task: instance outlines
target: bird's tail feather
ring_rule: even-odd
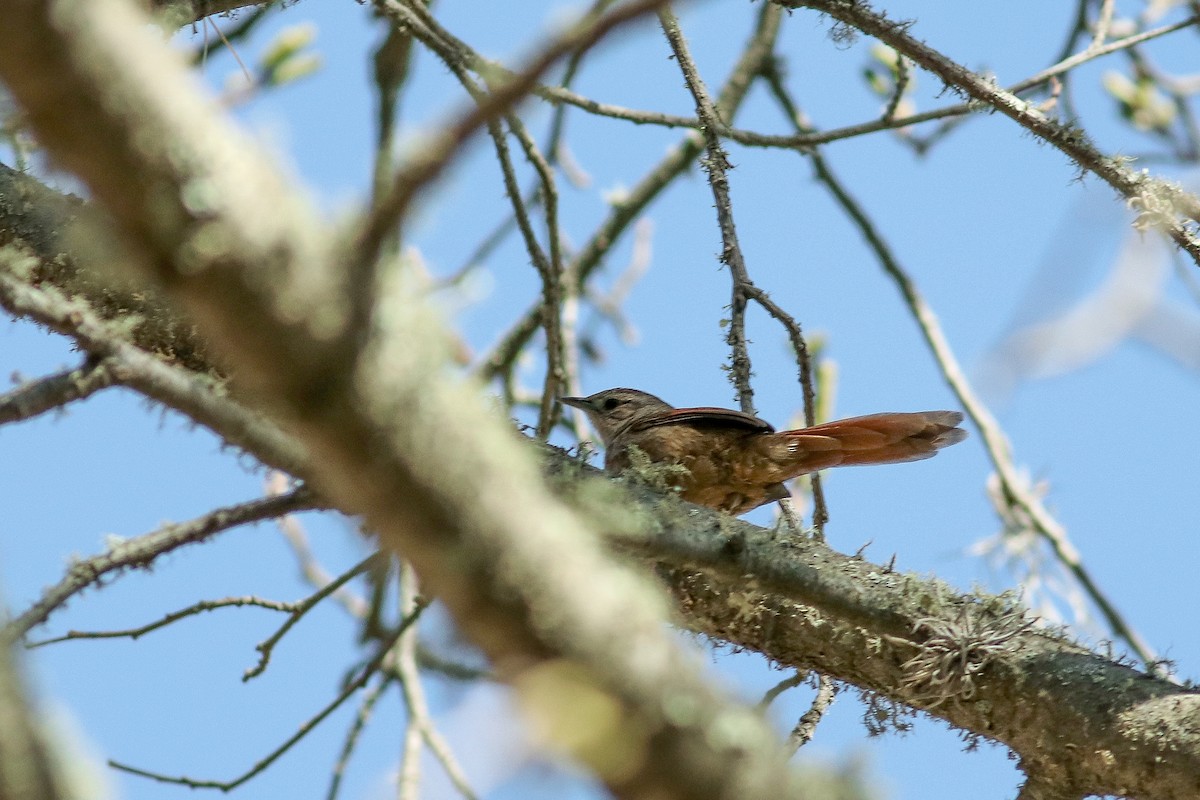
[[[839,420],[807,428],[779,432],[771,437],[770,445],[772,460],[784,467],[789,474],[779,480],[835,466],[895,463],[931,458],[940,449],[964,440],[968,432],[958,427],[964,417],[960,412],[932,411],[912,413],[885,413]]]

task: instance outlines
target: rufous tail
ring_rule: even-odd
[[[780,432],[772,436],[770,446],[772,461],[789,474],[779,480],[835,466],[896,463],[930,458],[940,449],[962,441],[968,433],[958,426],[963,420],[962,413],[949,411],[932,411],[913,413],[884,413],[838,420],[807,428]]]

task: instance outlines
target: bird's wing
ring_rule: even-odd
[[[684,423],[695,425],[707,425],[738,428],[759,432],[770,433],[775,431],[774,427],[765,421],[746,413],[734,410],[715,407],[698,407],[694,408],[679,408],[636,423],[631,428],[634,432],[657,426]]]

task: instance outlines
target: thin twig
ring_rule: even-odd
[[[334,580],[334,576],[320,563],[308,542],[307,534],[304,527],[294,515],[285,515],[276,519],[276,525],[296,557],[300,571],[300,578],[316,589],[323,588]],[[349,589],[348,585],[343,585],[334,592],[334,597],[353,620],[364,620],[367,615],[367,605],[363,598]],[[270,496],[282,494],[287,491],[290,483],[287,475],[277,470],[269,472],[264,482],[264,493]]]
[[[789,689],[797,687],[801,685],[807,680],[810,673],[805,670],[797,670],[796,672],[780,681],[765,693],[758,706],[760,710],[765,710],[772,702]]]
[[[375,707],[391,684],[393,679],[386,675],[382,680],[364,694],[357,713],[347,732],[341,751],[332,771],[330,784],[326,794],[326,800],[336,800],[350,758],[356,749],[358,741],[368,722]]]
[[[282,612],[294,612],[298,603],[275,601],[252,596],[245,596],[201,601],[169,614],[158,620],[135,628],[109,631],[71,631],[58,637],[26,643],[26,647],[30,649],[71,640],[90,639],[127,638],[135,640],[148,633],[179,621],[188,617],[222,608],[235,607],[253,607]]]
[[[893,91],[882,115],[882,120],[886,122],[894,121],[896,112],[909,86],[910,76],[908,59],[896,53],[895,62],[895,77]]]
[[[1108,35],[1112,21],[1115,4],[1114,0],[1101,0],[1100,9],[1094,28],[1092,43],[1089,49],[1097,49],[1102,47]]]
[[[731,297],[731,318],[726,341],[731,348],[730,377],[736,389],[741,410],[749,414],[755,413],[751,382],[752,368],[745,333],[745,314],[747,302],[747,288],[751,283],[737,235],[732,208],[727,170],[732,168],[716,130],[722,122],[695,64],[676,17],[668,7],[659,11],[660,23],[685,80],[686,85],[694,100],[707,155],[702,161],[713,195],[722,242],[721,261],[729,268],[732,282]]]
[[[613,203],[609,214],[567,266],[566,273],[577,287],[584,286],[593,272],[619,240],[622,233],[703,151],[703,139],[694,131],[689,133],[623,197]],[[716,103],[719,116],[724,119],[732,119],[744,100],[752,83],[765,63],[770,60],[779,30],[782,11],[777,5],[765,4],[761,9],[754,32],[722,89]],[[527,310],[476,368],[477,376],[488,382],[510,370],[538,326],[540,301]]]
[[[721,137],[747,146],[788,149],[806,148],[852,138],[879,131],[912,127],[925,122],[972,114],[981,110],[975,103],[958,103],[941,108],[902,117],[889,118],[885,115],[865,122],[818,132],[785,135],[769,134],[721,125],[716,127]],[[1191,18],[1125,37],[1098,48],[1089,48],[1072,55],[1068,49],[1057,63],[1008,87],[1007,93],[1017,94],[1042,86],[1053,79],[1062,77],[1083,64],[1195,25],[1200,17]],[[677,128],[699,129],[703,124],[698,118],[630,108],[599,102],[562,88],[542,86],[535,91],[539,97],[557,105],[571,105],[591,114],[641,124]]]
[[[768,295],[751,280],[738,242],[726,170],[731,167],[716,131],[722,122],[697,71],[675,16],[666,8],[659,15],[666,35],[695,102],[708,154],[704,162],[712,190],[723,243],[721,261],[729,267],[732,281],[731,317],[727,339],[732,351],[730,370],[742,410],[754,414],[753,391],[750,385],[751,365],[745,334],[745,313],[747,301],[752,299],[785,327],[800,363],[800,378],[804,393],[807,424],[813,424],[814,404],[810,362],[806,344],[798,322],[770,299]],[[828,516],[818,477],[814,475],[814,523],[820,536]]]
[[[1125,642],[1153,673],[1157,659],[1154,651],[1123,617],[1092,577],[1065,530],[1021,478],[1013,462],[1010,446],[997,421],[972,388],[956,358],[934,313],[856,202],[836,181],[825,183],[862,232],[886,272],[894,281],[919,327],[946,381],[980,432],[987,452],[1000,478],[1004,494],[1011,505],[1026,514],[1039,534],[1048,541],[1057,558],[1069,569],[1101,612],[1114,635]]]
[[[997,87],[993,82],[955,62],[910,33],[908,25],[898,23],[875,11],[865,2],[846,3],[839,0],[774,0],[790,7],[809,7],[878,39],[979,103],[996,110],[1066,155],[1076,164],[1106,182],[1140,211],[1135,226],[1155,228],[1168,236],[1200,266],[1200,240],[1195,233],[1192,221],[1200,218],[1200,199],[1161,179],[1131,168],[1121,159],[1110,157],[1099,151],[1081,129],[1060,123],[1013,93]]]
[[[539,176],[541,204],[544,211],[549,260],[536,262],[542,282],[543,308],[543,326],[546,332],[546,374],[536,433],[539,439],[545,440],[556,423],[561,407],[557,400],[573,383],[568,364],[572,361],[566,350],[566,335],[563,329],[562,311],[564,302],[562,246],[558,220],[559,195],[551,166],[516,115],[506,115],[508,127],[521,145],[527,157]]]
[[[297,511],[319,508],[321,504],[306,488],[302,487],[285,494],[218,509],[185,523],[167,525],[153,532],[117,543],[106,553],[75,562],[61,581],[43,592],[39,600],[5,626],[0,637],[5,642],[15,642],[44,621],[71,598],[91,586],[97,585],[106,577],[121,570],[149,568],[159,557],[180,547],[205,541],[226,530]]]
[[[547,366],[537,425],[537,437],[545,440],[554,426],[559,408],[557,399],[569,383],[565,373],[565,357],[561,318],[562,288],[562,257],[557,215],[558,197],[552,170],[517,116],[511,113],[503,115],[509,129],[518,140],[539,177],[539,190],[533,194],[545,210],[549,254],[543,250],[531,223],[526,201],[519,187],[503,129],[497,119],[487,119],[486,127],[494,145],[506,192],[513,209],[513,217],[522,235],[527,252],[542,281],[541,323],[546,335]],[[446,64],[476,104],[482,106],[488,101],[489,93],[468,75],[468,60],[461,55],[465,47],[438,25],[420,2],[411,2],[394,8],[395,14],[406,21],[407,28]]]
[[[397,645],[395,666],[405,704],[409,717],[406,732],[406,743],[409,736],[415,735],[429,747],[431,752],[442,766],[455,789],[467,800],[476,800],[477,796],[448,744],[434,726],[429,710],[417,664],[417,631],[414,627]],[[420,601],[418,596],[416,574],[408,563],[404,563],[401,568],[401,592],[400,603],[401,613],[407,618]]]
[[[184,776],[172,776],[139,768],[111,759],[107,762],[112,768],[151,779],[159,782],[186,786],[190,788],[212,788],[227,792],[236,788],[261,773],[309,733],[379,672],[380,668],[396,641],[419,617],[421,606],[417,612],[404,620],[392,637],[381,643],[375,656],[363,667],[358,676],[352,680],[324,707],[300,725],[296,732],[239,776],[229,781],[194,779]]]
[[[435,179],[456,156],[469,137],[490,119],[494,119],[530,92],[540,77],[562,57],[593,45],[612,31],[656,9],[665,0],[633,0],[608,14],[581,25],[573,26],[541,48],[522,70],[493,87],[485,103],[474,105],[438,129],[442,132],[426,147],[398,170],[389,188],[362,224],[354,246],[353,263],[364,265],[371,275],[382,242],[399,221],[405,218],[409,205],[418,192]],[[393,0],[376,0],[375,7],[394,19],[400,5]]]
[[[259,644],[255,648],[260,654],[258,663],[244,672],[242,679],[244,683],[262,674],[268,666],[274,648],[293,626],[297,623],[312,609],[323,600],[336,592],[351,580],[370,569],[385,557],[379,553],[374,553],[323,586],[304,600],[297,602],[286,620],[275,633]]]
[[[426,711],[413,698],[422,698],[420,676],[415,663],[415,647],[417,640],[417,628],[412,628],[399,639],[394,650],[394,665],[407,712],[399,769],[397,792],[397,800],[417,800],[419,792],[421,745],[423,740],[421,729]],[[398,605],[401,617],[405,617],[412,613],[418,598],[416,573],[408,562],[400,562]]]

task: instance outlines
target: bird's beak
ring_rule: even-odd
[[[567,396],[565,397],[560,397],[560,402],[566,405],[581,409],[586,411],[591,410],[591,406],[587,399],[582,397],[573,397]]]

